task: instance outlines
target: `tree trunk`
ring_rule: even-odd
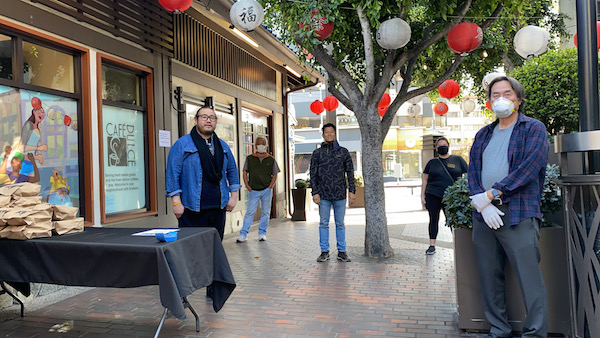
[[[382,136],[381,125],[378,120],[377,123],[364,123],[360,124],[362,147],[362,164],[365,189],[365,215],[366,219],[365,240],[365,256],[373,258],[383,258],[392,257],[394,253],[389,241],[389,236],[387,226],[387,219],[385,209],[385,197],[383,179],[382,154]],[[377,111],[367,112],[374,115],[378,119]]]

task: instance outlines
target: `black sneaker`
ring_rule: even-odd
[[[349,257],[346,253],[347,252],[338,252],[337,259],[343,262],[351,262],[351,259]]]
[[[428,255],[433,255],[436,251],[435,246],[431,245],[430,245],[428,249],[426,250],[425,254]]]
[[[321,252],[320,256],[317,258],[317,262],[324,262],[329,260],[330,256],[329,257],[329,252]]]

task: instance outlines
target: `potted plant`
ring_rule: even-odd
[[[481,288],[475,259],[476,255],[472,239],[472,214],[473,210],[470,204],[468,183],[467,178],[463,176],[446,190],[443,199],[445,205],[446,225],[452,228],[454,234],[457,305],[459,317],[459,328],[465,330],[489,330],[490,326],[485,317],[481,297]],[[543,224],[540,230],[539,246],[541,257],[540,267],[544,276],[547,291],[549,308],[549,332],[567,336],[570,332],[568,281],[565,234],[562,226],[552,222],[554,213],[560,210],[562,205],[559,186],[555,183],[559,173],[559,168],[555,165],[548,165],[546,169],[546,177],[542,199]],[[508,260],[505,268],[507,313],[514,331],[521,331],[525,313],[519,285]]]
[[[309,186],[309,179],[295,179],[295,189],[292,189],[292,198],[293,202],[294,210],[292,214],[292,221],[306,221],[306,209],[307,189]]]
[[[349,204],[350,209],[351,208],[361,208],[365,206],[364,189],[364,183],[363,178],[361,175],[355,174],[354,176],[355,190],[356,188],[355,195],[355,199],[354,203]]]

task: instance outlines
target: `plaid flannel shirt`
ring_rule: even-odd
[[[505,178],[493,185],[494,188],[503,192],[502,199],[503,203],[508,203],[510,215],[510,225],[517,225],[521,220],[531,217],[542,219],[541,208],[541,197],[545,176],[545,172],[548,156],[549,143],[545,126],[539,121],[519,113],[518,118],[510,139],[508,150],[509,173]],[[494,128],[500,122],[496,120],[495,122],[482,128],[475,137],[470,153],[470,161],[468,173],[468,180],[471,196],[485,191],[482,185],[481,177],[483,152],[491,139]],[[483,221],[481,214],[474,210],[474,215],[478,220]]]

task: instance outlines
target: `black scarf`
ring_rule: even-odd
[[[194,126],[190,133],[190,134],[198,150],[203,173],[210,182],[214,184],[218,184],[222,178],[222,171],[224,159],[224,154],[223,149],[217,134],[213,132],[213,136],[214,158],[206,142],[196,130]]]

